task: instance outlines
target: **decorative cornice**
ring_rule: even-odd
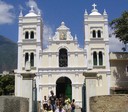
[[[36,43],[36,39],[22,39],[23,42],[21,43],[28,43],[26,44],[32,43]]]
[[[50,40],[48,41],[52,44],[56,44],[54,43],[59,44],[66,43],[64,44],[76,43],[78,41],[74,40]]]
[[[69,56],[73,54],[76,55],[82,54],[86,54],[86,51],[76,51],[74,52],[68,52],[68,54]],[[47,55],[52,54],[50,55],[55,55],[59,56],[59,53],[57,52],[47,51],[49,52],[42,52],[43,55]]]
[[[85,45],[90,45],[88,44],[97,43],[95,44],[100,43],[102,43],[106,45],[109,45],[109,40],[105,40],[101,41],[97,39],[96,41],[96,39],[92,39],[92,40],[85,41]]]
[[[87,67],[58,67],[54,68],[40,68],[38,69],[39,75],[44,75],[42,74],[50,73],[55,74],[53,73],[57,74],[55,73],[59,74],[62,73],[60,74],[65,73],[65,74],[69,73],[73,73],[73,74],[77,72],[78,73],[82,73],[87,70]]]
[[[95,42],[96,41],[104,41],[104,38],[103,37],[99,38],[98,37],[96,38],[90,38],[90,40]]]
[[[38,25],[36,26],[41,25],[41,22],[37,21],[32,21],[30,22],[22,22],[22,25],[25,25],[23,26],[28,25]],[[29,19],[29,18],[28,17],[28,19]]]
[[[41,42],[36,42],[37,47],[38,46],[41,46]]]
[[[79,87],[83,86],[83,82],[81,83],[77,84],[79,83],[73,83],[72,86],[76,86],[74,87],[79,86]]]
[[[18,42],[18,47],[22,46],[22,42]]]
[[[46,87],[50,87],[48,86],[52,87],[55,87],[57,85],[53,83],[46,84],[40,83],[39,86],[39,88]],[[77,87],[81,87],[83,84],[78,83],[80,84],[77,83],[73,83],[75,84],[72,84],[72,86]]]
[[[103,52],[105,48],[91,48],[93,54],[93,51],[98,50],[98,51],[102,51]]]
[[[25,55],[25,52],[32,52],[36,53],[36,49],[24,49],[23,51]]]
[[[44,87],[53,88],[51,87],[56,87],[56,84],[39,84],[39,89],[42,89]]]

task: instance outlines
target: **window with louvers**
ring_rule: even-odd
[[[68,59],[67,50],[65,49],[60,49],[59,54],[59,67],[67,67],[68,65]]]
[[[29,54],[27,52],[25,55],[25,65],[26,63],[29,59]]]
[[[30,63],[33,68],[34,65],[34,53],[31,53],[30,58]]]
[[[93,65],[97,65],[97,52],[93,52]]]

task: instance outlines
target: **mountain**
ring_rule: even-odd
[[[4,71],[4,70],[9,71],[11,71],[17,68],[17,43],[16,43],[1,35],[0,36],[0,73]]]

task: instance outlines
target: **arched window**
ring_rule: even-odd
[[[97,32],[98,38],[101,38],[101,31],[99,29]]]
[[[59,67],[67,67],[68,65],[68,57],[67,50],[65,49],[60,49],[59,54]]]
[[[93,52],[93,65],[97,65],[97,53],[95,52]]]
[[[97,31],[93,30],[92,35],[93,38],[96,38],[96,32]]]
[[[28,39],[29,37],[29,32],[27,30],[25,33],[25,39]]]
[[[30,36],[31,39],[34,39],[34,33],[35,32],[31,31]]]
[[[27,52],[25,55],[25,66],[26,64],[26,63],[29,59],[29,54]]]
[[[101,51],[99,53],[99,65],[103,65],[103,55]]]
[[[34,53],[31,53],[30,56],[30,65],[33,66],[34,66]]]

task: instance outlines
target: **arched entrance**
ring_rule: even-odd
[[[72,98],[72,85],[71,87],[72,84],[70,79],[66,77],[60,77],[56,82],[56,95],[59,99],[60,95],[64,97],[66,96],[70,98],[71,100]]]

